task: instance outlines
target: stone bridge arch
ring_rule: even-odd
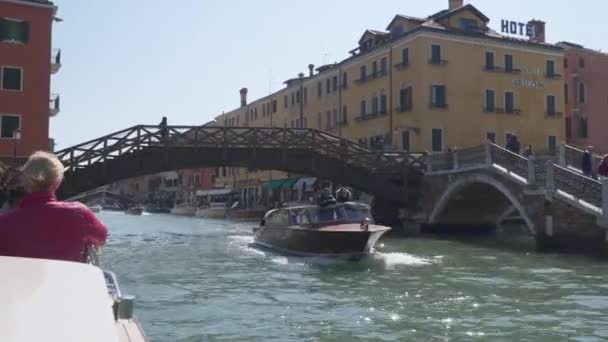
[[[435,176],[426,187],[425,192],[430,194],[431,199],[427,202],[428,224],[432,226],[451,225],[457,225],[461,226],[472,225],[479,226],[483,225],[496,227],[509,212],[516,211],[524,221],[527,229],[532,235],[536,235],[536,228],[533,220],[526,206],[526,199],[522,187],[511,181],[504,181],[491,174],[481,172],[467,173],[460,175],[453,175]]]

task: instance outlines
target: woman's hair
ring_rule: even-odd
[[[46,152],[38,151],[31,155],[23,168],[22,177],[23,184],[27,192],[54,192],[59,186],[63,178],[64,168],[60,160],[55,155]]]

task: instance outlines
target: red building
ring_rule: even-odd
[[[586,48],[580,45],[566,42],[558,43],[566,49],[566,55],[564,60],[566,105],[566,135],[569,143],[580,147],[593,146],[598,153],[608,153],[608,95],[608,54]]]
[[[216,169],[212,168],[200,168],[198,169],[189,169],[178,171],[180,180],[178,184],[176,195],[176,203],[182,203],[195,204],[196,196],[196,192],[200,190],[208,190],[212,188],[216,175]]]
[[[61,53],[52,51],[52,27],[57,8],[52,2],[41,0],[0,0],[0,159],[8,163],[21,162],[35,150],[50,150],[49,125],[50,116],[56,115],[59,110],[59,97],[50,95],[50,76],[59,70]]]

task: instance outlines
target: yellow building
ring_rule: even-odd
[[[563,48],[544,42],[545,22],[533,20],[528,23],[532,36],[523,40],[502,35],[488,27],[489,19],[471,4],[464,5],[462,0],[448,0],[449,8],[425,18],[396,15],[385,31],[366,30],[359,41],[359,46],[343,61],[315,69],[310,64],[308,75],[285,81],[286,87],[266,97],[247,103],[246,89],[241,90],[241,107],[217,117],[215,124],[231,126],[262,126],[318,128],[376,148],[435,152],[478,145],[487,139],[504,146],[510,134],[516,134],[523,147],[531,144],[536,152],[554,151],[565,138],[563,60]],[[251,172],[233,169],[226,172],[229,177],[218,177],[218,183],[244,187],[251,186],[261,187],[271,179],[284,179],[288,175],[277,171]]]

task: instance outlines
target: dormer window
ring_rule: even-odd
[[[397,25],[392,28],[391,34],[393,37],[397,37],[403,35],[405,32],[403,25]]]
[[[460,29],[464,31],[471,32],[477,31],[479,30],[478,23],[476,20],[463,18],[464,19],[460,19]]]

